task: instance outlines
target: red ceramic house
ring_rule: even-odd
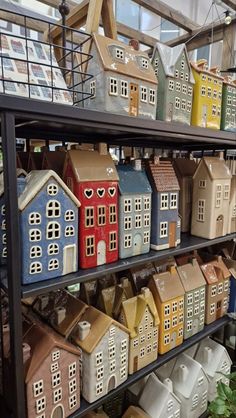
[[[104,147],[100,147],[100,151],[94,151],[72,150],[68,151],[64,169],[64,180],[76,197],[81,199],[81,206],[79,210],[79,263],[81,268],[89,268],[116,261],[118,258],[118,183],[119,178],[113,161],[110,155]]]

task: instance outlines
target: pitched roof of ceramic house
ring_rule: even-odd
[[[73,171],[75,177],[78,182],[95,181],[118,181],[119,179],[115,165],[110,154],[103,155],[96,151],[71,150],[67,152],[67,160],[70,160]]]
[[[221,256],[218,256],[209,262],[209,263],[215,267],[216,268],[220,269],[222,272],[223,277],[224,279],[228,279],[230,277],[230,273]]]
[[[154,58],[156,50],[158,50],[163,66],[166,76],[175,77],[175,66],[180,57],[184,52],[185,54],[186,59],[190,72],[190,81],[191,83],[195,83],[194,77],[193,76],[191,66],[188,57],[187,49],[185,44],[180,44],[174,47],[171,47],[165,44],[158,42],[157,42],[154,48],[153,56]]]
[[[129,330],[124,326],[110,317],[92,306],[88,306],[80,318],[80,322],[89,322],[91,326],[90,332],[82,342],[79,338],[79,332],[78,327],[75,327],[71,334],[71,338],[74,343],[78,345],[81,349],[88,353],[92,353],[95,348],[101,340],[108,330],[111,325],[115,326],[119,328],[124,332],[129,334]]]
[[[2,171],[0,174],[0,198],[3,195],[4,191],[4,174]],[[17,177],[26,176],[27,176],[27,174],[25,170],[20,168],[17,168],[16,171]]]
[[[152,292],[153,290],[153,286],[155,290],[156,289],[159,295],[160,299],[163,303],[176,298],[183,296],[185,292],[182,284],[178,274],[175,268],[176,267],[171,267],[172,274],[170,271],[168,271],[158,274],[154,274],[149,283],[152,287]]]
[[[127,327],[131,334],[131,338],[134,338],[137,334],[136,330],[140,323],[143,317],[146,307],[148,307],[153,317],[154,321],[154,326],[156,326],[160,323],[159,317],[153,296],[151,292],[148,288],[143,288],[142,292],[141,294],[122,302],[122,308],[126,321]]]
[[[230,275],[230,272],[226,266],[222,259],[220,256],[216,258],[201,265],[201,269],[208,284],[210,285],[218,282],[224,280],[229,279]]]
[[[29,152],[19,151],[18,152],[18,157],[21,165],[21,169],[22,168],[26,171],[28,170],[28,166],[29,158],[30,153]]]
[[[93,38],[101,59],[104,69],[110,71],[122,74],[132,78],[133,79],[137,78],[146,81],[157,84],[157,79],[154,71],[151,64],[148,56],[145,52],[141,51],[136,51],[130,46],[120,41],[111,39],[107,37],[97,34],[93,34]],[[110,52],[109,48],[112,46],[122,48],[125,56],[124,61],[120,60],[115,60]],[[147,69],[143,69],[138,65],[137,58],[142,58],[143,57],[147,59],[149,64]]]
[[[64,164],[66,156],[66,152],[64,151],[45,151],[44,154],[42,165],[42,169],[49,169],[55,171],[61,178],[63,175]]]
[[[27,384],[37,371],[39,367],[42,363],[52,351],[52,350],[56,348],[60,348],[65,350],[73,354],[80,356],[79,350],[73,345],[68,343],[65,339],[61,337],[51,329],[45,325],[41,326],[38,324],[31,324],[25,331],[23,339],[23,343],[27,343],[31,349],[31,354],[30,359],[26,362],[25,367],[25,380]]]
[[[186,292],[188,292],[203,286],[206,284],[205,281],[203,274],[195,257],[192,261],[184,265],[178,266],[177,269],[180,278],[185,291]]]
[[[42,168],[43,159],[44,155],[44,152],[30,152],[29,155],[28,165],[28,169],[29,171],[34,170],[41,170]]]
[[[208,337],[201,341],[198,348],[195,358],[196,361],[200,362],[204,369],[207,375],[213,378],[216,372],[221,370],[222,363],[222,358],[226,356],[230,364],[232,364],[232,362],[227,351],[225,347]]]
[[[24,210],[24,209],[44,186],[47,182],[51,178],[59,184],[70,199],[80,208],[80,202],[70,190],[62,180],[54,171],[50,170],[32,170],[26,177],[26,184],[25,188],[18,198],[18,202],[19,210]]]
[[[150,181],[153,185],[156,191],[159,192],[172,191],[176,191],[180,190],[179,184],[173,167],[170,161],[162,161],[160,160],[156,163],[150,161],[150,160],[147,162],[148,172],[150,175]]]
[[[194,160],[186,158],[177,158],[173,160],[173,165],[175,170],[180,177],[191,177],[193,176],[195,172],[197,167],[197,163]]]
[[[131,405],[126,411],[122,417],[123,418],[150,418],[150,416],[143,411],[143,410],[136,406]]]
[[[161,382],[155,374],[156,373],[151,373],[143,390],[140,397],[139,401],[139,405],[144,409],[148,404],[154,413],[155,410],[155,418],[162,418],[162,412],[165,407],[165,411],[168,400],[171,398],[170,397],[175,399],[180,407],[180,401],[174,393],[170,389],[167,385]],[[153,396],[154,392],[158,394],[158,396]]]
[[[197,380],[201,371],[205,375],[206,379],[208,379],[204,371],[202,366],[195,360],[189,356],[183,353],[177,357],[176,362],[171,374],[170,379],[172,380],[174,387],[174,391],[177,391],[183,395],[188,400],[191,396],[193,391],[196,386]],[[183,365],[184,366],[183,373],[185,376],[182,382],[179,377],[179,372]]]
[[[200,265],[204,262],[203,261],[198,252],[196,251],[198,250],[194,250],[194,251],[187,253],[176,256],[175,259],[178,266],[181,266],[186,264],[190,262],[194,258],[196,259],[199,265]]]
[[[212,180],[221,179],[230,179],[232,176],[229,167],[228,167],[223,159],[216,157],[203,157],[200,162],[197,168],[193,177],[194,178],[195,178],[203,165],[205,166],[209,175]]]
[[[119,177],[119,189],[121,194],[140,194],[151,193],[152,191],[151,187],[147,178],[147,176],[144,170],[139,171],[128,165],[118,165],[117,168],[118,173]]]
[[[39,296],[35,301],[33,305],[33,310],[38,314],[44,319],[48,321],[53,328],[62,335],[67,338],[76,324],[87,307],[85,303],[75,297],[65,290],[62,289],[57,291],[53,291],[43,297],[48,296],[48,302],[42,310],[40,306],[42,296]],[[62,322],[58,325],[56,321],[56,311],[61,308],[65,308],[65,317]]]
[[[116,285],[115,288],[115,294],[113,306],[113,314],[115,318],[117,318],[120,312],[121,306],[123,301],[133,297],[134,295],[131,283],[130,282],[127,278],[127,285]]]
[[[219,80],[223,81],[223,77],[215,73],[215,71],[219,68],[217,67],[213,67],[209,69],[205,69],[204,66],[207,65],[207,60],[203,59],[201,59],[196,62],[191,62],[192,69],[199,73],[204,73],[212,77],[218,78]]]
[[[177,265],[174,257],[172,256],[170,256],[164,259],[153,261],[153,264],[155,268],[157,273],[159,273],[163,271],[165,271],[171,266],[175,266]]]
[[[226,76],[225,75],[223,82],[223,84],[226,84],[230,86],[235,88],[236,90],[236,80],[233,80],[232,77]]]
[[[176,357],[174,357],[174,358],[165,363],[160,367],[154,371],[154,372],[159,379],[163,382],[166,379],[170,378],[172,371],[176,362]]]

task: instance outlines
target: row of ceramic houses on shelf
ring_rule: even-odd
[[[48,169],[54,166],[48,160],[55,161],[59,152],[64,157],[64,171],[57,169],[62,175],[64,182],[54,170],[33,170],[26,176],[24,169],[18,169],[18,202],[20,218],[22,266],[22,280],[23,284],[54,278],[77,271],[78,265],[82,268],[88,268],[113,262],[120,258],[125,258],[146,253],[151,249],[160,250],[177,246],[180,242],[181,224],[182,219],[182,231],[187,231],[190,227],[192,211],[191,234],[210,239],[236,231],[236,176],[231,175],[228,167],[222,158],[214,157],[204,157],[198,165],[192,160],[182,158],[171,161],[157,157],[144,161],[144,169],[140,160],[135,160],[133,165],[115,165],[110,155],[101,143],[99,151],[71,150],[67,152],[59,151],[46,153]],[[0,250],[2,263],[6,262],[7,256],[6,229],[6,218],[4,197],[3,174],[0,178]],[[34,155],[39,153],[32,153],[29,158],[34,159]]]
[[[214,258],[207,262],[202,262],[199,256],[195,257],[189,255],[172,260],[166,260],[162,266],[163,272],[154,274],[139,294],[135,296],[126,280],[122,280],[112,288],[107,288],[103,296],[105,310],[109,309],[109,296],[114,293],[114,304],[111,310],[116,319],[77,298],[67,291],[60,290],[39,296],[23,308],[25,318],[23,324],[23,345],[28,416],[34,418],[44,414],[54,417],[71,415],[80,405],[80,386],[82,396],[90,403],[95,401],[124,382],[130,374],[134,373],[157,359],[158,353],[162,354],[181,344],[183,340],[201,331],[205,323],[210,323],[227,312],[229,289],[229,272],[221,258]],[[192,398],[194,389],[199,397],[195,402],[190,416],[197,417],[197,410],[205,408],[208,399],[214,395],[216,382],[215,371],[209,371],[209,377],[212,381],[209,393],[201,399],[200,393],[205,387],[206,379],[200,367],[196,370],[189,362],[185,362],[184,372],[181,359],[178,365],[181,372],[181,385],[189,387],[189,394],[186,398]],[[197,360],[204,365],[205,373],[210,362],[209,369],[221,367],[221,371],[228,374],[231,362],[226,354],[217,358],[214,346],[206,344]],[[7,359],[9,354],[8,340],[9,328],[4,325],[4,352]],[[201,388],[189,383],[190,371],[192,378],[204,376],[204,382]],[[174,371],[170,377],[177,386]],[[184,392],[181,399],[181,390],[178,396],[184,403]],[[145,408],[145,401],[139,405]],[[179,401],[176,406],[181,406]]]
[[[85,107],[126,115],[142,117],[167,121],[174,121],[196,126],[233,131],[236,131],[236,81],[229,77],[222,77],[217,67],[208,69],[207,60],[200,60],[196,63],[190,63],[186,47],[184,44],[172,47],[160,43],[156,44],[151,61],[146,53],[135,49],[134,44],[128,46],[121,42],[110,39],[96,33],[93,37],[92,51],[93,58],[88,64],[88,71],[95,76],[89,83],[91,97],[84,102]]]

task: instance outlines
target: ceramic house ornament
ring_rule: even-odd
[[[193,74],[195,81],[194,87],[193,102],[193,108],[192,115],[191,124],[195,126],[205,127],[213,129],[220,129],[221,117],[222,89],[223,79],[220,75],[219,69],[216,67],[208,69],[207,62],[204,58],[195,63],[191,63]]]
[[[229,214],[230,188],[232,175],[222,156],[219,157],[203,157],[200,162],[193,177],[193,188],[192,211],[191,234],[197,236],[208,239],[212,239],[217,237],[226,235],[228,231]]]
[[[39,171],[33,171],[24,179],[18,179],[18,203],[20,214],[21,242],[22,254],[22,283],[26,284],[53,278],[74,272],[78,269],[77,244],[78,238],[77,234],[78,226],[78,208],[81,204],[69,189],[56,173],[50,170],[43,170]]]
[[[119,259],[142,254],[149,252],[150,248],[151,213],[151,193],[152,191],[145,172],[141,166],[141,160],[135,160],[133,168],[129,165],[118,165],[117,169],[120,181],[119,182],[119,189],[120,193],[119,204]]]
[[[63,175],[64,164],[66,156],[66,152],[62,149],[63,150],[51,151],[45,151],[43,154],[42,169],[49,169],[55,171],[62,179]]]
[[[129,360],[129,375],[144,367],[148,364],[157,359],[158,351],[158,337],[159,317],[151,291],[147,288],[141,288],[141,294],[123,302],[122,305],[119,317],[119,321],[129,329],[130,333]]]
[[[232,77],[226,76],[223,81],[222,100],[221,126],[222,131],[223,130],[236,132],[236,81],[231,78]]]
[[[229,202],[229,214],[228,231],[229,235],[231,233],[236,233],[236,174],[232,176],[231,185],[230,197]]]
[[[184,340],[199,332],[204,328],[205,316],[205,292],[206,284],[205,279],[200,268],[196,259],[192,258],[187,264],[181,265],[176,268],[185,291],[184,301],[185,305],[185,310],[184,315],[185,319],[184,324]],[[177,260],[178,263],[178,257]]]
[[[170,376],[170,380],[172,381],[173,385],[173,390],[175,394],[181,402],[181,418],[198,418],[207,410],[208,402],[208,378],[202,366],[198,362],[184,353],[178,356],[174,367]]]
[[[100,147],[100,152],[96,151],[89,151],[71,150],[67,152],[67,157],[64,170],[64,179],[68,186],[74,194],[82,203],[79,215],[79,263],[81,268],[88,268],[116,261],[118,257],[118,182],[119,178],[112,158],[106,151]]]
[[[185,292],[182,284],[175,267],[170,265],[169,271],[162,273],[153,275],[149,282],[148,286],[153,295],[160,319],[159,336],[159,353],[163,354],[179,345],[183,343],[184,323],[184,296]]]
[[[200,342],[195,358],[196,361],[201,364],[209,380],[208,395],[208,399],[210,402],[214,400],[216,396],[216,389],[219,382],[221,381],[227,385],[229,385],[229,380],[217,372],[225,374],[229,374],[231,369],[232,362],[226,349],[226,348],[221,345],[210,338],[206,338]]]
[[[188,158],[175,158],[173,161],[173,166],[180,186],[179,199],[179,213],[181,217],[181,232],[187,232],[190,230],[191,224],[192,200],[193,176],[196,170],[197,166],[196,162],[192,159]]]
[[[152,119],[156,119],[157,91],[157,80],[148,56],[145,52],[136,50],[130,46],[123,43],[98,34],[93,34],[93,40],[91,50],[93,58],[88,64],[88,72],[94,75],[93,79],[89,82],[88,89],[93,96],[84,102],[85,107],[87,107],[102,111],[106,111],[119,114]]]
[[[209,262],[205,263],[201,265],[201,269],[205,278],[207,284],[206,289],[206,306],[205,321],[207,325],[218,319],[227,313],[228,309],[229,296],[230,284],[230,279],[231,273],[223,262],[222,257],[218,256],[217,258]]]
[[[140,293],[142,287],[146,287],[148,283],[149,280],[156,271],[154,266],[152,262],[148,262],[143,265],[131,268],[128,272],[127,274],[130,275],[133,287],[134,290],[136,294]]]
[[[154,48],[152,60],[152,65],[158,80],[158,94],[157,119],[169,121],[181,122],[190,125],[191,121],[191,117],[193,94],[193,85],[195,83],[185,44],[182,44],[174,47],[170,47],[162,43],[158,42]]]
[[[178,418],[183,417],[180,414],[180,408],[181,406],[180,401],[177,397],[173,392],[173,388],[171,380],[167,378],[162,383],[153,372],[151,373],[144,388],[142,392],[139,400],[139,404],[144,410],[151,418],[168,418],[171,416]]]
[[[180,243],[180,222],[178,214],[179,184],[172,165],[170,161],[162,161],[155,155],[153,161],[149,160],[147,163],[147,174],[153,191],[152,198],[151,234],[151,248],[155,250],[160,250],[175,247]]]

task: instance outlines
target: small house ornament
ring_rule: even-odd
[[[228,76],[226,76],[223,81],[222,100],[221,124],[221,130],[236,132],[236,80],[232,80],[232,78]]]

